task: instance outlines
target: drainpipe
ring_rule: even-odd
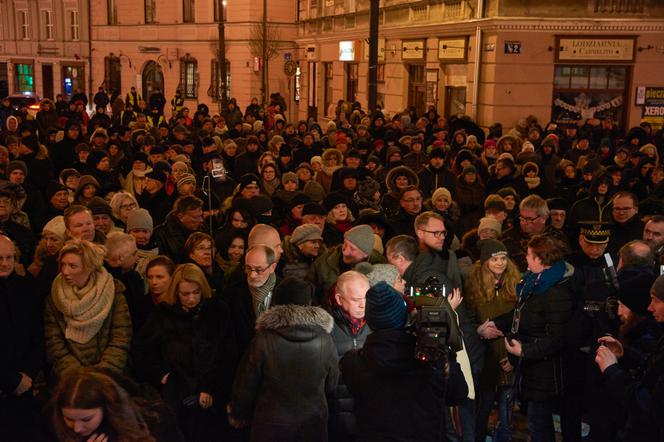
[[[476,123],[478,112],[480,71],[481,69],[480,65],[481,61],[482,45],[482,31],[480,23],[478,23],[476,28],[475,37],[474,69],[473,80],[473,101],[471,117]],[[475,17],[478,21],[483,18],[484,6],[484,0],[478,0],[477,8]]]
[[[88,102],[90,107],[92,105],[93,97],[93,91],[92,66],[92,13],[91,8],[92,0],[88,0],[87,3],[88,12],[87,16],[88,20],[88,52],[89,50],[88,59],[88,97],[89,95]]]

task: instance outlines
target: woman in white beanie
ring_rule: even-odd
[[[48,272],[53,278],[57,272],[57,264],[56,259],[59,251],[64,244],[65,238],[65,226],[63,216],[56,216],[47,223],[42,230],[42,235],[35,252],[33,261],[27,269],[35,278],[39,278],[45,266],[52,270]]]

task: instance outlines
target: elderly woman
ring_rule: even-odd
[[[213,259],[215,254],[213,238],[208,234],[200,232],[195,232],[189,236],[184,246],[185,252],[189,261],[195,264],[204,272],[213,294],[221,294],[225,282],[224,273],[215,260]]]
[[[328,213],[323,231],[323,238],[326,246],[331,247],[342,243],[345,232],[352,228],[355,219],[349,207],[349,201],[342,193],[334,192],[326,196],[323,205]]]
[[[51,283],[58,273],[58,264],[57,260],[58,254],[65,241],[65,226],[63,216],[57,216],[48,222],[42,230],[42,236],[40,241],[37,246],[34,256],[33,262],[29,265],[28,270],[38,283],[42,294],[48,293]]]
[[[94,367],[118,373],[125,371],[132,334],[132,326],[129,311],[123,293],[124,287],[113,279],[103,266],[105,252],[105,248],[88,241],[75,239],[67,242],[60,251],[58,257],[60,272],[53,282],[51,293],[46,301],[44,317],[47,357],[52,368],[53,375],[58,378],[69,369],[84,366]]]
[[[109,203],[111,207],[113,215],[116,221],[116,225],[119,227],[125,227],[126,225],[129,212],[139,207],[137,200],[132,194],[126,191],[122,191],[115,194]]]
[[[189,263],[178,266],[172,277],[167,293],[161,297],[162,302],[156,306],[146,324],[136,338],[134,352],[137,372],[146,380],[160,388],[163,397],[176,412],[179,422],[187,440],[220,440],[218,423],[223,419],[211,412],[224,413],[237,360],[236,350],[229,313],[224,304],[211,298],[211,290],[204,274],[198,266]]]

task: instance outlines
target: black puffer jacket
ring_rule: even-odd
[[[562,374],[562,350],[564,346],[564,333],[572,314],[572,294],[569,283],[569,279],[575,270],[567,263],[563,279],[543,293],[536,293],[529,298],[522,307],[520,315],[520,325],[517,338],[522,344],[522,351],[520,388],[523,400],[542,401],[550,400],[563,394],[564,386]],[[513,311],[493,319],[496,325],[505,335],[511,330]]]
[[[328,408],[325,394],[331,394],[336,387],[339,375],[337,354],[330,333],[333,327],[333,318],[320,307],[281,305],[270,309],[258,318],[256,326],[257,332],[242,360],[233,387],[231,416],[240,420],[251,420],[251,441],[327,441]]]

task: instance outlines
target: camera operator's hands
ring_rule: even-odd
[[[608,348],[617,358],[621,358],[624,354],[624,350],[621,342],[614,338],[610,336],[604,336],[598,339],[599,344]]]
[[[463,299],[461,292],[459,288],[454,288],[452,292],[448,297],[448,301],[452,309],[456,311],[457,308],[461,303]]]
[[[232,413],[232,407],[230,403],[228,403],[226,408],[228,420],[230,425],[234,428],[236,429],[240,429],[244,428],[248,426],[248,421],[242,420],[237,420],[233,418]]]
[[[477,328],[477,332],[482,339],[493,339],[504,336],[503,334],[495,325],[494,321],[487,320]]]
[[[617,358],[615,354],[606,346],[602,345],[598,347],[596,354],[595,361],[599,367],[601,372],[604,373],[607,368],[617,363]]]
[[[508,357],[501,359],[499,362],[501,368],[505,373],[509,373],[513,371],[514,368],[512,364],[510,363]]]
[[[518,357],[522,357],[522,345],[519,340],[505,338],[504,340],[506,349],[509,353]]]

